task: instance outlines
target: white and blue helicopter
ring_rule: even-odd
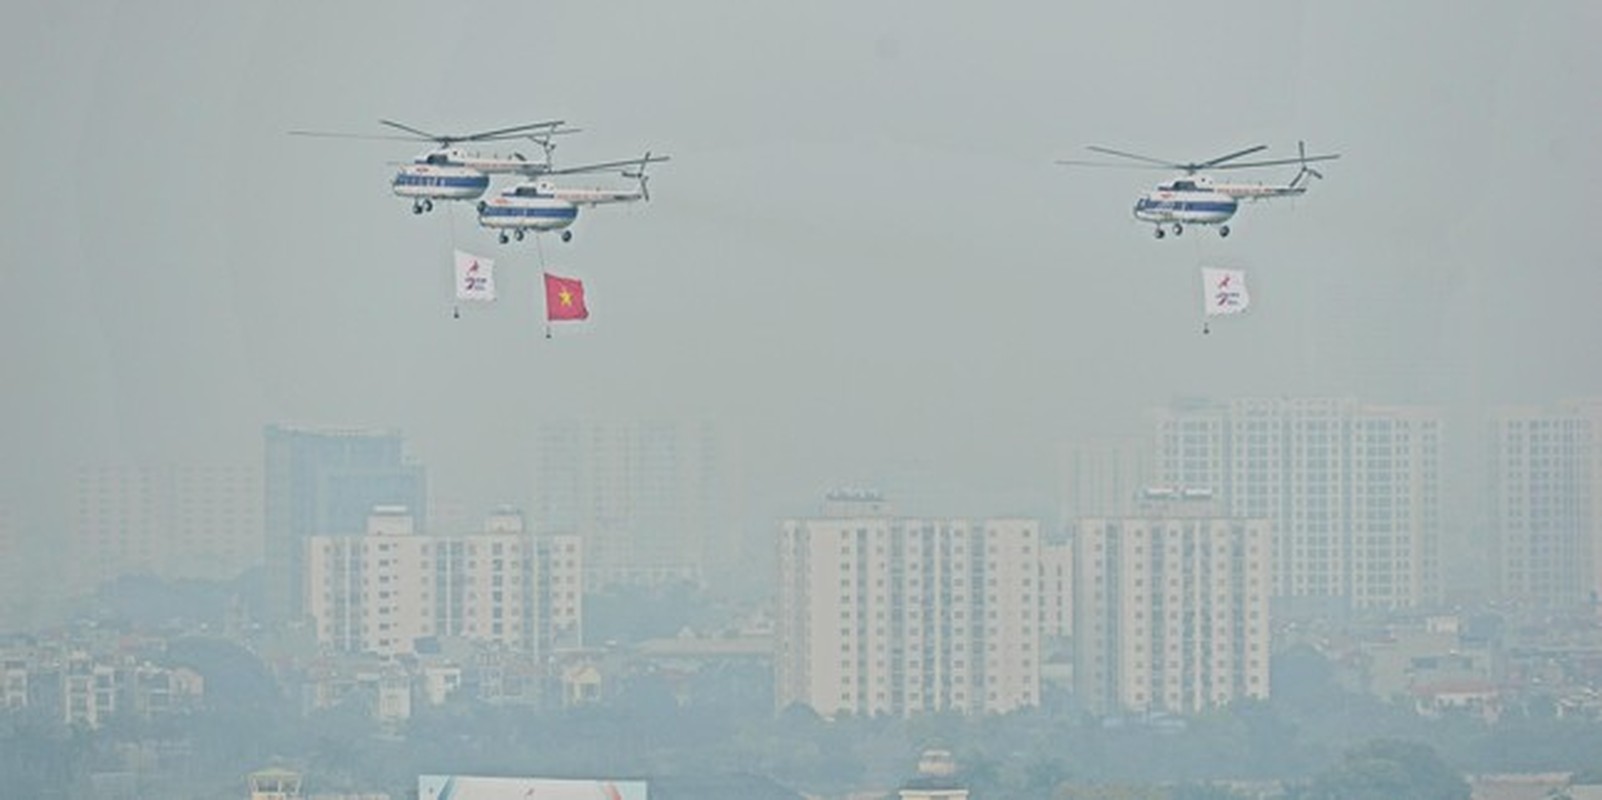
[[[1232,232],[1228,222],[1236,213],[1241,201],[1300,196],[1308,191],[1307,177],[1322,178],[1322,174],[1307,165],[1311,162],[1338,159],[1340,154],[1306,156],[1304,143],[1298,143],[1299,157],[1242,163],[1234,160],[1266,149],[1267,145],[1257,145],[1205,161],[1182,163],[1090,145],[1088,150],[1140,163],[1119,163],[1059,160],[1059,164],[1074,166],[1179,170],[1183,176],[1161,184],[1139,197],[1132,211],[1137,220],[1154,224],[1154,236],[1161,240],[1169,230],[1176,236],[1182,235],[1186,225],[1217,226],[1220,237],[1226,237]],[[1285,185],[1217,183],[1201,171],[1258,168],[1298,164],[1301,170]]]
[[[391,180],[392,193],[411,200],[414,215],[433,210],[434,201],[470,201],[480,198],[489,188],[491,174],[534,174],[550,166],[554,136],[578,132],[576,128],[564,128],[565,121],[556,120],[532,123],[460,135],[435,134],[391,120],[379,120],[380,124],[403,132],[389,135],[338,133],[296,130],[289,134],[303,136],[433,142],[436,146],[402,165]],[[532,161],[515,151],[508,156],[488,155],[466,151],[457,145],[463,143],[508,141],[526,138],[540,145],[544,151],[544,162]]]
[[[562,168],[542,167],[531,172],[531,178],[505,189],[496,196],[479,202],[477,206],[479,222],[483,228],[498,231],[498,241],[504,245],[514,238],[521,242],[527,233],[559,231],[562,242],[570,241],[573,234],[570,227],[576,219],[580,207],[649,200],[646,169],[649,164],[668,161],[670,157],[646,152],[640,159],[605,162]],[[550,176],[605,172],[619,169],[623,176],[638,181],[635,189],[577,188],[561,187],[549,180]]]

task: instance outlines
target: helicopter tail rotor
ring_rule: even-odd
[[[637,168],[630,170],[624,170],[621,174],[625,177],[637,180],[639,184],[641,198],[649,203],[650,199],[648,187],[648,176],[646,172],[646,167],[651,161],[651,154],[648,150],[638,163]]]
[[[1305,178],[1310,177],[1318,179],[1323,179],[1323,174],[1308,165],[1305,150],[1305,141],[1299,141],[1298,145],[1300,169],[1297,174],[1289,184],[1293,187],[1298,187],[1302,186]]]

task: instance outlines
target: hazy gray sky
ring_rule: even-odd
[[[716,417],[745,450],[751,488],[776,513],[808,512],[822,487],[851,481],[923,493],[915,513],[1049,511],[1054,447],[1072,436],[1138,431],[1140,412],[1177,394],[1344,394],[1379,403],[1434,403],[1468,414],[1486,404],[1602,392],[1602,271],[1596,241],[1602,7],[1594,3],[1050,3],[428,2],[359,3],[37,2],[12,3],[0,35],[8,189],[0,198],[1,499],[32,520],[44,491],[78,462],[251,462],[266,422],[402,427],[439,491],[477,503],[527,496],[530,434],[542,420],[581,417]],[[585,279],[593,320],[545,341],[535,247],[495,245],[466,207],[417,219],[387,188],[392,163],[420,150],[407,144],[287,137],[293,128],[379,132],[378,117],[454,132],[560,117],[586,129],[557,150],[567,162],[667,151],[649,206],[583,211],[572,244],[545,242],[548,268]],[[1159,173],[1062,169],[1052,163],[1094,144],[1196,160],[1262,142],[1283,157],[1301,140],[1342,154],[1306,199],[1245,207],[1226,242],[1205,230],[1157,243],[1128,209]],[[450,317],[452,245],[497,257],[503,302]],[[1198,265],[1247,268],[1255,307],[1200,334]]]

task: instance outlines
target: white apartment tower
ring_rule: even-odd
[[[779,583],[776,635],[776,702],[780,710],[798,702],[829,718],[842,714],[908,716],[926,712],[1002,713],[1039,704],[1040,578],[1041,537],[1037,521],[1016,519],[969,520],[917,519],[893,517],[880,496],[870,493],[831,495],[823,518],[785,520],[780,529],[778,561]]]
[[[1330,601],[1352,609],[1403,609],[1436,603],[1440,599],[1439,544],[1441,521],[1441,416],[1429,408],[1364,406],[1351,399],[1307,398],[1303,399],[1239,399],[1224,403],[1196,402],[1159,410],[1155,426],[1157,484],[1209,489],[1217,496],[1223,516],[1271,520],[1274,532],[1273,591],[1276,598]]]
[[[1209,492],[1168,490],[1149,494],[1145,507],[1128,517],[1079,519],[1073,537],[1076,694],[1087,710],[1097,714],[1163,712],[1187,715],[1245,698],[1265,698],[1269,695],[1271,532],[1269,521],[1221,517]]]
[[[379,507],[370,518],[366,536],[311,536],[307,551],[306,607],[316,626],[318,641],[337,650],[388,656],[413,653],[417,639],[454,637],[531,654],[548,654],[555,648],[580,645],[582,559],[578,539],[571,536],[530,536],[515,512],[492,515],[483,533],[449,536],[416,534],[406,509]]]
[[[1597,604],[1602,597],[1602,397],[1585,400],[1568,400],[1551,407],[1518,407],[1501,409],[1493,414],[1490,439],[1491,491],[1491,520],[1498,544],[1502,591],[1507,598],[1544,608],[1572,608],[1582,603]]]

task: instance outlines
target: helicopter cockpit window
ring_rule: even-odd
[[[443,154],[433,153],[428,155],[426,161],[430,164],[439,165],[447,163],[447,157]]]

